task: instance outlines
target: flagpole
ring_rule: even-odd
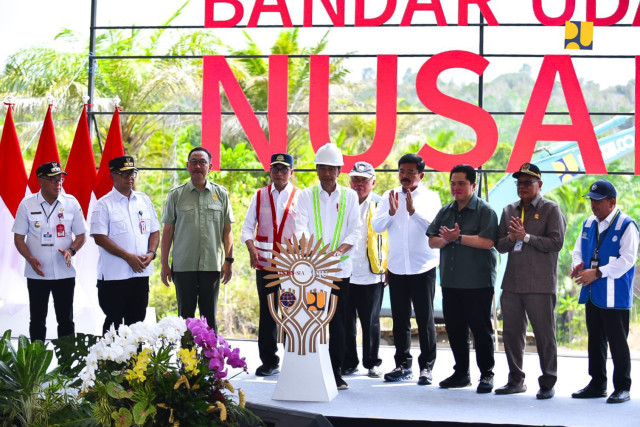
[[[89,99],[87,109],[89,124],[89,129],[91,140],[93,137],[93,128],[90,124],[96,119],[92,113],[92,104],[94,104],[95,76],[95,71],[97,62],[95,58],[96,38],[96,32],[97,0],[91,0],[90,38],[88,65],[88,93]]]

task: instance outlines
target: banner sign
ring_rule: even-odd
[[[505,170],[513,173],[524,162],[531,160],[537,141],[577,141],[587,174],[606,174],[607,171],[571,55],[545,55]],[[264,168],[268,171],[271,153],[287,152],[288,55],[269,55],[268,108],[268,139],[225,56],[204,56],[203,74],[202,145],[212,152],[213,169],[219,170],[222,121],[221,87]],[[438,77],[447,70],[464,69],[481,76],[491,65],[490,60],[476,53],[462,50],[451,50],[438,53],[427,59],[418,71],[415,90],[421,103],[433,113],[469,126],[476,134],[475,146],[467,152],[458,154],[445,153],[425,144],[419,151],[428,168],[448,172],[455,164],[466,163],[479,168],[493,156],[499,140],[499,131],[493,116],[480,106],[446,95],[438,89]],[[396,0],[384,0],[385,9],[374,18],[367,12],[364,0],[349,1],[354,8],[348,15],[354,17],[353,22],[346,22],[347,14],[345,0],[304,0],[302,21],[296,22],[289,11],[294,0],[254,1],[249,11],[240,0],[205,0],[205,28],[226,28],[236,26],[248,16],[246,27],[256,27],[263,15],[278,16],[282,27],[300,26],[313,28],[317,11],[321,8],[334,26],[376,27],[387,23],[393,14],[398,14]],[[396,136],[397,110],[398,55],[377,55],[376,131],[368,149],[359,155],[345,156],[344,170],[350,170],[356,161],[366,161],[377,167],[385,161],[391,152]],[[329,125],[329,81],[330,55],[310,55],[309,104],[308,119],[311,144],[315,150],[331,140]],[[399,26],[410,26],[420,23],[419,16],[435,17],[438,27],[448,25],[440,0],[423,1],[407,0]],[[544,124],[544,118],[557,77],[559,81],[571,124]],[[595,0],[586,0],[586,20],[597,26],[610,26],[619,22],[629,12],[629,0],[618,0],[616,10],[608,16],[597,16]],[[489,26],[501,25],[491,9],[490,0],[458,0],[457,26],[467,26],[469,6],[477,7]],[[539,23],[545,26],[562,26],[573,17],[577,0],[566,0],[563,14],[555,17],[548,16],[543,9],[541,0],[532,0],[533,11]],[[635,74],[636,94],[640,92],[640,56],[635,56]],[[640,27],[640,6],[635,12],[632,27]],[[640,157],[636,148],[635,174],[640,174]],[[640,135],[635,132],[635,147],[640,147]],[[225,14],[222,18],[217,8],[223,7]],[[520,8],[523,2],[509,2]],[[575,49],[580,43],[568,43]],[[640,121],[636,113],[636,130]]]

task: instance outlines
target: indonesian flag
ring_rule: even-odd
[[[0,284],[0,324],[3,329],[12,329],[14,336],[27,332],[29,315],[28,310],[28,296],[24,271],[24,260],[17,251],[14,244],[14,236],[11,230],[19,203],[25,196],[27,188],[27,175],[20,148],[12,114],[12,105],[6,104],[9,106],[4,124],[0,141],[0,169],[10,180],[0,186],[0,255],[0,270],[2,277]],[[20,319],[21,324],[13,323],[16,319]],[[23,329],[16,328],[19,324]]]
[[[12,106],[8,104],[8,108],[0,142],[0,169],[11,179],[11,183],[6,183],[0,187],[0,197],[13,218],[20,202],[24,198],[27,182],[27,176],[16,131],[12,113]]]
[[[116,107],[108,133],[98,171],[94,192],[97,199],[107,194],[113,188],[113,184],[110,178],[110,172],[108,163],[111,159],[125,155],[122,137],[120,119],[119,115],[120,107]]]
[[[36,169],[44,163],[56,161],[56,162],[60,162],[55,135],[52,117],[52,105],[49,105],[45,118],[38,145],[34,159],[33,164],[29,178],[28,184],[32,194],[38,192],[40,189],[37,179]]]
[[[96,180],[96,168],[88,123],[86,105],[83,109],[76,131],[65,169],[68,174],[64,182],[64,186],[65,192],[76,197],[81,205],[85,219],[87,218],[91,197]]]
[[[101,334],[104,318],[99,306],[96,289],[97,277],[97,264],[99,256],[99,250],[93,238],[89,236],[90,232],[91,214],[97,199],[93,192],[97,174],[89,129],[86,104],[80,117],[65,169],[68,174],[63,184],[65,192],[76,197],[80,203],[84,216],[87,221],[87,231],[85,243],[75,257],[76,285],[74,299],[74,317],[76,325],[76,331],[93,334]]]

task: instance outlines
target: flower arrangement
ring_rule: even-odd
[[[245,408],[245,397],[241,389],[235,390],[228,378],[230,368],[247,372],[246,360],[240,357],[239,349],[232,349],[224,339],[209,327],[204,319],[185,319],[167,316],[155,325],[147,325],[141,322],[129,326],[121,325],[116,331],[114,327],[90,349],[85,359],[86,365],[79,376],[82,380],[81,393],[84,400],[92,403],[94,420],[99,424],[120,426],[161,424],[166,425],[260,425],[260,420]]]

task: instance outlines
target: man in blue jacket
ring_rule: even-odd
[[[582,287],[579,302],[586,304],[586,320],[588,335],[589,374],[592,378],[589,384],[581,390],[572,394],[572,398],[591,398],[606,397],[607,379],[606,372],[607,342],[611,350],[614,368],[613,380],[614,390],[606,403],[621,403],[630,400],[631,374],[630,352],[627,340],[629,329],[629,314],[633,299],[633,282],[638,249],[638,227],[635,221],[616,207],[616,189],[610,182],[603,180],[595,182],[585,196],[590,198],[593,215],[585,220],[572,253],[573,263],[571,275]]]

